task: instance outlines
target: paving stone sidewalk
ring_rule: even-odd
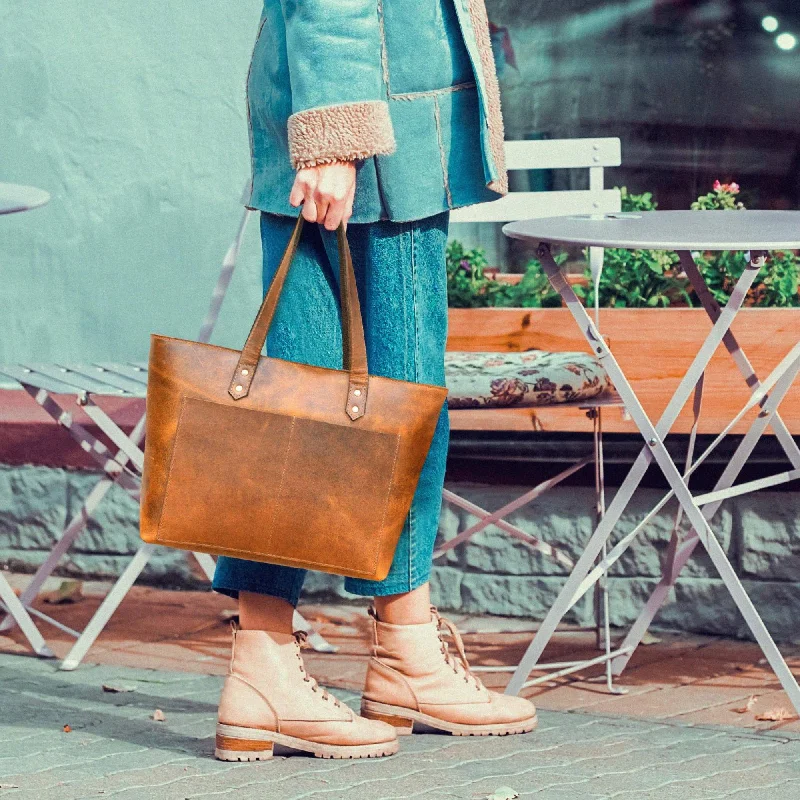
[[[59,672],[54,663],[18,655],[0,655],[0,790],[0,797],[18,800],[71,800],[112,796],[121,800],[177,800],[222,797],[267,800],[409,800],[413,798],[479,800],[507,786],[524,798],[547,800],[644,800],[695,800],[800,798],[800,733],[682,725],[571,712],[542,711],[539,730],[527,736],[476,738],[422,735],[405,738],[399,755],[374,761],[324,761],[302,756],[282,757],[256,764],[229,764],[213,760],[213,730],[221,676],[91,664],[71,673]],[[358,695],[337,689],[337,696],[356,708]],[[103,684],[134,690],[120,693],[103,692]],[[156,707],[165,712],[163,723],[151,719]]]

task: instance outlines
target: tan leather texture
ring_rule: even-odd
[[[447,392],[443,387],[369,375],[359,301],[349,248],[342,226],[338,232],[342,318],[343,370],[327,369],[261,355],[283,285],[300,238],[303,222],[301,216],[242,351],[153,334],[150,345],[144,470],[141,496],[140,533],[145,542],[380,581],[387,576]]]

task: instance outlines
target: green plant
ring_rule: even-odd
[[[758,275],[746,299],[747,305],[761,307],[800,307],[800,259],[791,252],[777,251],[770,253],[769,266]],[[724,305],[727,301],[735,284],[742,274],[748,263],[745,253],[727,251],[719,253],[705,253],[695,254],[695,261],[717,303]],[[692,305],[701,305],[693,291],[691,295]]]
[[[539,261],[534,258],[528,262],[525,273],[519,283],[508,288],[513,290],[509,295],[507,306],[516,307],[543,308],[560,307],[562,303],[560,295],[553,289]],[[558,264],[563,264],[567,259],[567,254],[561,253],[554,258]]]
[[[696,201],[691,204],[691,210],[745,210],[745,205],[736,198],[741,189],[737,183],[723,184],[716,180],[713,186],[713,191],[705,195],[699,197]]]
[[[690,302],[685,282],[675,276],[679,263],[678,257],[673,253],[665,251],[654,251],[611,249],[605,251],[603,270],[599,286],[599,306],[608,308],[667,307],[679,301]],[[595,304],[594,289],[591,273],[587,267],[585,274],[590,283],[586,286],[574,286],[576,293],[589,305]]]
[[[532,259],[518,284],[512,284],[496,280],[485,275],[487,264],[485,253],[481,248],[465,250],[462,243],[452,239],[448,244],[446,254],[448,305],[455,308],[503,307],[556,307],[560,305],[560,297],[552,288],[538,261]],[[566,258],[566,254],[560,254],[556,260],[562,264]]]
[[[484,275],[484,269],[487,265],[484,251],[480,249],[465,250],[461,242],[451,239],[446,248],[446,262],[448,305],[456,308],[485,307],[491,305],[492,281]]]
[[[621,198],[621,210],[627,212],[648,211],[657,210],[658,204],[654,200],[652,192],[648,192],[636,195],[630,193],[627,187],[619,187]]]
[[[599,291],[600,306],[612,308],[661,308],[676,305],[700,306],[699,301],[681,269],[678,256],[674,252],[613,249],[606,249]],[[514,285],[485,276],[487,264],[484,251],[480,249],[465,250],[460,242],[452,240],[447,247],[448,300],[451,307],[558,307],[561,303],[560,297],[551,287],[538,261],[531,259],[520,282]],[[770,253],[769,269],[762,271],[753,286],[746,301],[748,305],[767,307],[800,307],[800,257],[791,251]],[[726,303],[733,287],[747,265],[745,254],[728,252],[695,253],[696,263],[716,300],[721,304]],[[736,183],[723,184],[715,180],[712,190],[691,204],[692,210],[746,210],[739,198],[740,188]],[[620,187],[622,210],[626,212],[645,212],[658,209],[652,193],[631,194],[626,187]],[[573,286],[577,295],[590,306],[594,304],[594,287],[589,266],[583,271],[587,284]],[[561,253],[555,259],[560,265],[566,261],[567,254]]]
[[[667,307],[679,301],[690,302],[685,281],[675,276],[680,262],[676,254],[666,251],[655,251],[616,249],[606,249],[604,255],[603,271],[599,285],[599,305],[610,308]],[[626,187],[620,187],[623,212],[643,212],[655,210],[658,204],[654,201],[652,193],[631,194]],[[588,286],[575,286],[576,293],[589,305],[595,304],[595,292],[591,272],[587,266],[584,274],[588,282]]]
[[[600,306],[605,307],[665,307],[679,303],[693,307],[701,305],[688,280],[681,272],[677,255],[664,251],[634,251],[611,249],[605,251],[604,267],[600,285]],[[769,268],[760,275],[747,297],[748,305],[771,307],[799,307],[798,283],[800,276],[800,259],[791,252],[771,253]],[[745,254],[737,252],[709,252],[695,254],[696,264],[718,303],[726,303],[734,286],[747,264]],[[712,210],[739,211],[746,209],[738,197],[741,188],[735,183],[723,184],[716,180],[710,192],[701,196],[690,206],[695,211]],[[621,187],[622,210],[627,212],[652,211],[658,207],[650,192],[639,195],[630,194],[626,187]],[[576,291],[589,304],[595,303],[590,271],[587,267],[585,274],[589,281],[589,287],[577,287]]]
[[[751,292],[755,305],[771,307],[800,307],[800,260],[795,253],[783,251],[775,251],[770,254],[769,265],[769,270],[758,284]]]
[[[770,254],[769,268],[759,273],[746,299],[747,305],[767,307],[800,307],[798,288],[800,280],[800,260],[794,253],[778,251]],[[718,303],[726,303],[736,282],[748,264],[745,253],[724,251],[695,254],[695,261],[709,288]],[[737,199],[741,188],[735,183],[725,184],[715,181],[712,192],[700,197],[692,205],[692,210],[745,210],[744,204]],[[692,305],[700,305],[696,295],[692,292]]]

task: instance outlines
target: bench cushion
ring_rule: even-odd
[[[445,371],[449,409],[516,406],[521,407],[550,405],[593,398],[613,388],[605,370],[591,354],[577,352],[552,352],[532,350],[521,352],[447,352],[445,356]]]

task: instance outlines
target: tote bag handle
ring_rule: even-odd
[[[337,237],[340,271],[339,275],[343,353],[343,367],[349,374],[348,392],[346,400],[345,411],[353,421],[365,414],[368,388],[368,373],[366,349],[361,312],[351,254],[344,227],[341,223],[337,230]],[[300,215],[278,268],[271,282],[243,348],[227,392],[235,401],[247,397],[288,272],[298,247],[304,221]]]

